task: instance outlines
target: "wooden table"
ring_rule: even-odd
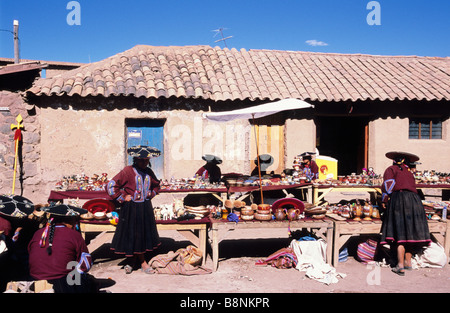
[[[212,250],[213,270],[216,271],[218,267],[219,255],[219,244],[225,236],[219,237],[219,236],[230,231],[242,229],[262,229],[260,230],[269,229],[280,228],[288,230],[289,225],[289,221],[285,220],[286,221],[259,221],[255,220],[251,221],[243,221],[241,220],[237,223],[224,220],[219,220],[211,219],[211,242]],[[327,241],[326,261],[331,265],[332,255],[333,231],[333,222],[328,219],[319,220],[309,218],[305,219],[290,222],[290,227],[292,231],[300,228],[303,229],[317,229],[318,231],[317,235]]]
[[[314,184],[312,188],[313,188],[313,199],[312,203],[315,205],[319,205],[324,202],[323,199],[328,193],[333,192],[367,192],[377,194],[381,194],[381,190],[380,186],[358,185],[328,185]],[[321,193],[321,195],[318,194]]]
[[[180,222],[174,221],[157,221],[157,230],[176,230],[198,248],[202,251],[203,258],[202,263],[204,266],[206,258],[206,253],[207,231],[210,224],[210,218],[204,218],[200,220],[188,220]],[[101,233],[92,240],[88,246],[89,252],[91,253],[106,243],[110,243],[114,235],[116,227],[108,222],[106,221],[99,222],[95,221],[88,222],[83,220],[80,224],[81,235],[85,238],[86,233],[92,232]],[[194,233],[198,231],[198,235]]]
[[[359,221],[349,220],[334,220],[333,253],[333,266],[338,265],[339,252],[340,248],[346,243],[351,236],[367,234],[380,234],[382,222],[380,219],[374,219],[370,221],[363,220]],[[428,224],[431,235],[444,247],[447,257],[449,256],[450,244],[450,224],[448,221],[438,220],[428,220]]]

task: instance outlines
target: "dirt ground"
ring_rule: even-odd
[[[339,263],[336,267],[337,272],[345,274],[345,278],[339,279],[338,283],[326,285],[305,276],[305,272],[301,272],[295,269],[279,269],[269,266],[256,266],[255,262],[268,256],[279,249],[289,246],[291,241],[288,237],[288,230],[277,229],[263,230],[257,230],[245,229],[238,232],[229,232],[219,245],[219,263],[218,270],[209,274],[190,276],[159,274],[150,275],[137,271],[127,275],[122,268],[123,258],[119,258],[109,251],[108,245],[103,245],[99,250],[94,252],[95,264],[90,272],[96,277],[106,279],[112,285],[102,290],[114,293],[193,293],[198,295],[206,293],[222,294],[245,293],[323,293],[424,293],[433,294],[450,292],[450,265],[448,264],[443,268],[422,268],[411,271],[407,271],[405,276],[401,277],[393,273],[389,267],[377,267],[361,263],[354,259],[356,245],[364,239],[354,235],[347,243],[350,256],[346,262]],[[185,247],[191,243],[175,231],[161,231],[162,244],[158,252],[165,253]],[[331,203],[337,202],[341,199],[357,197],[365,198],[367,194],[354,194],[335,193],[324,198]],[[212,269],[211,255],[209,253],[204,267]]]
[[[361,263],[354,259],[349,247],[350,256],[346,262],[339,263],[336,267],[337,272],[345,274],[345,278],[340,278],[337,283],[327,285],[307,277],[297,269],[279,269],[269,266],[255,266],[256,261],[267,256],[281,248],[289,246],[290,240],[285,232],[276,229],[269,233],[257,233],[253,230],[247,230],[227,236],[220,244],[219,264],[218,270],[209,274],[188,276],[161,274],[147,274],[137,271],[127,275],[122,268],[123,260],[110,252],[107,243],[93,253],[95,263],[90,273],[100,279],[104,279],[112,285],[101,290],[113,293],[187,293],[191,294],[212,293],[226,294],[241,293],[392,293],[448,293],[450,289],[450,265],[440,268],[422,268],[406,272],[405,276],[401,277],[391,272],[390,267],[378,267]],[[160,231],[163,242],[159,253],[166,253],[191,244],[174,231]],[[212,269],[212,261],[209,254],[204,267]]]

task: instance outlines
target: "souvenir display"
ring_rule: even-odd
[[[55,190],[64,191],[76,190],[85,191],[101,191],[105,190],[105,186],[108,182],[107,173],[101,173],[103,175],[93,174],[91,178],[83,173],[78,175],[65,176],[55,184]]]

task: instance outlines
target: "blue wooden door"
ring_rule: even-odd
[[[161,156],[150,159],[151,167],[159,179],[164,178],[164,149],[163,145],[164,135],[164,120],[140,119],[126,120],[127,130],[127,148],[138,145],[144,145],[154,147],[161,151]],[[128,156],[128,165],[132,165],[132,157]]]

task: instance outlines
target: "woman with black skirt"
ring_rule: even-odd
[[[389,243],[396,250],[398,262],[396,267],[392,269],[393,272],[402,276],[406,273],[403,271],[411,269],[411,263],[412,253],[425,246],[429,245],[431,241],[428,225],[424,208],[415,186],[415,179],[409,168],[406,164],[418,161],[419,157],[410,153],[393,151],[386,153],[386,156],[394,161],[392,165],[384,171],[382,190],[383,193],[382,198],[383,206],[387,208],[383,215],[383,221],[381,229],[381,244]]]
[[[109,195],[114,199],[120,203],[121,207],[119,211],[119,221],[112,241],[111,248],[115,253],[125,255],[128,260],[128,264],[124,267],[127,274],[131,273],[137,260],[143,272],[150,274],[151,270],[145,259],[145,253],[153,250],[160,245],[160,239],[158,234],[151,200],[156,194],[159,187],[159,181],[148,166],[150,157],[155,156],[155,153],[145,146],[140,146],[128,149],[128,154],[133,156],[133,165],[127,166],[108,182],[106,189]]]

